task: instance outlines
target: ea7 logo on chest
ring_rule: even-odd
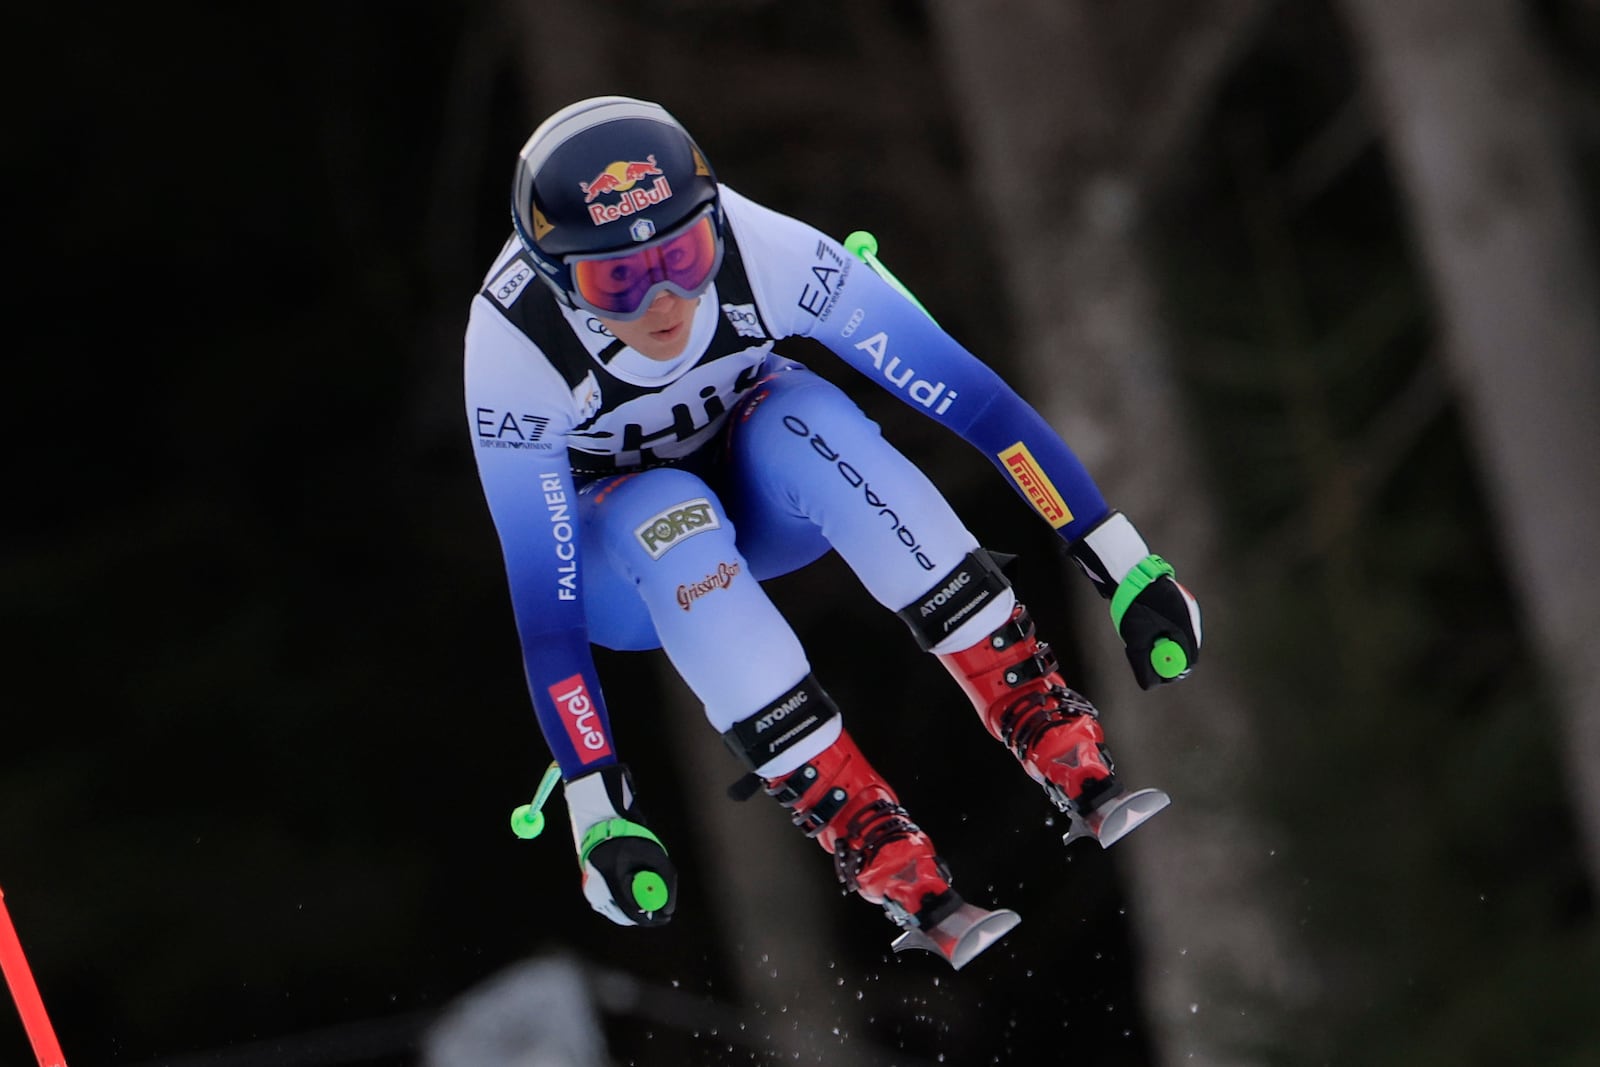
[[[634,529],[635,536],[652,558],[657,559],[688,537],[720,527],[720,523],[707,498],[696,498],[672,506]]]

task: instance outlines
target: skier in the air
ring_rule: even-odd
[[[882,388],[978,448],[1061,538],[1104,598],[1141,687],[1181,678],[1197,660],[1202,636],[1197,604],[1121,513],[1109,509],[1087,471],[1047,423],[982,362],[940,329],[896,284],[819,231],[721,187],[691,136],[659,105],[612,95],[568,105],[540,125],[521,151],[511,201],[515,228],[473,301],[466,336],[466,410],[483,488],[501,539],[532,700],[559,770],[589,903],[617,924],[661,925],[676,907],[676,873],[661,842],[644,826],[611,727],[589,647],[664,651],[747,771],[747,794],[762,785],[833,858],[839,879],[906,929],[895,946],[929,948],[960,966],[1018,921],[1013,912],[977,909],[953,892],[947,866],[852,740],[794,633],[759,584],[836,550],[876,600],[899,616],[960,683],[987,728],[1070,818],[1074,832],[1109,844],[1168,802],[1157,790],[1123,793],[1094,707],[1067,687],[1007,578],[930,482],[837,387],[773,350],[783,337],[810,336]]]

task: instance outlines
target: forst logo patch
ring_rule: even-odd
[[[653,560],[657,559],[689,537],[710,530],[720,528],[720,522],[707,498],[695,498],[673,506],[646,521],[635,529],[635,536]]]
[[[1054,527],[1058,529],[1073,521],[1073,515],[1064,500],[1023,442],[1019,441],[1000,453],[998,457],[1034,508]]]
[[[674,194],[664,172],[657,166],[654,154],[649,154],[644,161],[617,160],[609,164],[591,181],[577,183],[584,194],[592,224],[597,226],[612,222],[664,201]],[[600,195],[620,194],[620,199],[611,203],[595,202]],[[657,179],[647,188],[640,186],[641,181],[654,175]]]

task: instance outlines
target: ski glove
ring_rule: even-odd
[[[626,765],[616,764],[565,782],[564,792],[583,880],[583,893],[593,909],[619,925],[662,926],[669,921],[676,907],[677,871],[660,840],[641,823],[630,775]]]
[[[1124,643],[1128,659],[1140,688],[1147,689],[1184,678],[1198,661],[1202,637],[1200,613],[1195,597],[1175,580],[1173,568],[1160,557],[1153,554],[1130,522],[1119,512],[1112,512],[1070,548],[1070,554],[1109,602],[1113,624]]]

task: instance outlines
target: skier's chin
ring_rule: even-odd
[[[645,315],[633,321],[600,320],[615,337],[649,359],[663,362],[675,359],[684,352],[691,333],[700,298],[687,299],[664,293],[652,305]]]

